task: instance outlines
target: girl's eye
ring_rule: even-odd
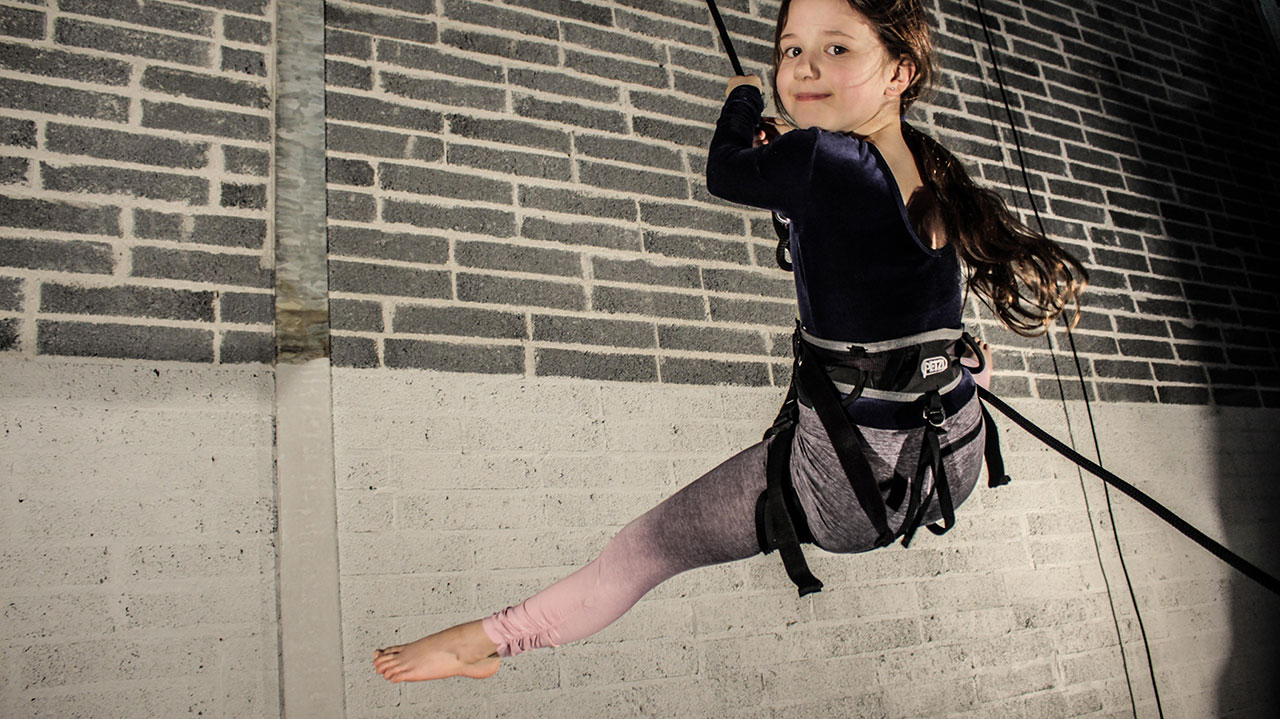
[[[837,45],[833,45],[828,48],[829,53],[836,56],[845,54],[849,51],[845,47]]]
[[[787,58],[794,58],[800,55],[800,48],[796,47],[789,47],[784,49],[782,55]]]

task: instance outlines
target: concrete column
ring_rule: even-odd
[[[281,715],[286,718],[333,719],[344,717],[344,703],[328,325],[326,239],[324,97],[324,9],[321,0],[280,0],[277,5],[277,68],[275,180],[276,320],[276,463],[277,481]]]

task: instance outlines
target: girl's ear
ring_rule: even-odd
[[[911,85],[916,78],[917,70],[917,66],[910,57],[903,55],[899,60],[891,80],[892,84],[890,88],[898,93],[905,92]]]

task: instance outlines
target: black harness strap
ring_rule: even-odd
[[[983,423],[986,429],[984,454],[984,458],[987,465],[989,487],[999,487],[1007,484],[1012,480],[1006,473],[1000,446],[999,434],[997,426],[985,403],[980,403]]]
[[[820,591],[824,585],[810,571],[800,546],[801,542],[813,542],[812,537],[791,483],[789,467],[794,429],[792,425],[774,435],[768,449],[766,470],[767,484],[757,503],[756,514],[758,543],[765,554],[778,549],[789,578],[798,588],[800,596]]]
[[[895,532],[888,527],[886,508],[871,468],[866,459],[863,438],[846,413],[838,391],[808,343],[801,341],[795,372],[804,394],[811,402],[829,436],[841,465],[863,510],[878,534],[875,546],[880,547],[890,544],[895,539]],[[859,372],[858,382],[850,396],[860,395],[867,378]]]
[[[934,533],[946,532],[954,523],[954,509],[951,504],[951,496],[943,468],[940,443],[941,425],[943,417],[940,397],[937,392],[931,392],[926,397],[925,417],[927,421],[922,438],[922,446],[914,481],[913,503],[915,507],[909,506],[903,528],[903,546],[908,547],[936,493],[944,516],[945,528]],[[920,503],[915,501],[923,490],[924,478],[931,471],[934,481],[929,493]]]

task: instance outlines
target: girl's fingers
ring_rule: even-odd
[[[755,87],[763,92],[763,84],[760,78],[755,75],[742,75],[740,76],[735,76],[729,79],[726,91],[726,96],[736,88],[743,85],[750,85]]]

